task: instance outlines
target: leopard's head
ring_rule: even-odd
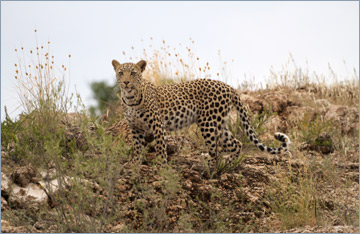
[[[135,106],[140,104],[142,100],[142,89],[141,91],[142,83],[142,73],[145,69],[146,65],[146,61],[142,60],[135,64],[133,63],[125,63],[121,64],[116,60],[112,60],[112,64],[116,73],[117,82],[120,88],[121,92],[122,99],[125,104],[131,106]]]

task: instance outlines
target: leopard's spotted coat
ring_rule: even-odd
[[[134,144],[133,146],[135,154],[140,154],[142,149],[145,145],[145,134],[150,133],[154,135],[156,143],[155,147],[157,154],[166,159],[166,142],[164,136],[166,131],[174,131],[196,123],[200,129],[202,135],[209,150],[209,154],[212,158],[210,163],[219,162],[217,150],[218,149],[231,154],[226,163],[231,163],[235,157],[238,157],[242,147],[241,142],[235,138],[227,128],[226,119],[231,107],[235,107],[240,115],[245,132],[248,137],[260,150],[275,154],[288,150],[288,146],[290,142],[289,137],[282,133],[275,133],[275,138],[283,143],[279,148],[269,147],[260,142],[251,124],[246,110],[240,100],[240,97],[233,88],[223,82],[207,79],[199,79],[178,84],[166,85],[156,87],[150,82],[142,78],[142,72],[145,70],[146,62],[142,60],[136,64],[132,63],[127,63],[121,64],[117,61],[113,59],[112,63],[115,71],[118,84],[121,90],[121,96],[125,117],[132,131]]]

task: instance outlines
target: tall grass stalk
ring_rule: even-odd
[[[32,49],[26,50],[23,46],[19,49],[15,49],[18,61],[15,65],[15,72],[16,86],[19,98],[26,114],[28,114],[35,110],[42,112],[50,109],[54,111],[68,112],[72,103],[73,94],[69,94],[69,87],[68,82],[70,79],[70,71],[66,66],[70,67],[71,54],[68,55],[69,61],[68,65],[62,65],[59,68],[55,63],[55,57],[51,52],[50,41],[47,42],[47,45],[40,45],[36,39],[36,47]],[[68,80],[66,80],[66,76],[68,76]]]

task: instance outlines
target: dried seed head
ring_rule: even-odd
[[[17,52],[17,49],[15,49],[15,52]]]
[[[68,57],[71,58],[71,54],[69,54]]]
[[[15,67],[17,67],[17,64],[15,64]]]
[[[15,79],[17,79],[17,76],[15,76]]]
[[[217,76],[219,76],[219,73],[217,73]]]
[[[16,74],[18,74],[18,70],[16,70]]]
[[[36,34],[37,30],[37,29],[34,30]]]
[[[30,54],[32,54],[32,50],[30,50]]]

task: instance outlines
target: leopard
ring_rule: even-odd
[[[120,88],[120,97],[124,116],[131,130],[132,136],[134,155],[141,155],[145,146],[145,136],[151,134],[154,136],[155,144],[155,152],[165,163],[167,159],[166,144],[166,132],[179,130],[195,123],[199,128],[205,144],[208,150],[209,157],[208,162],[213,167],[217,165],[222,161],[228,166],[239,156],[242,149],[242,143],[234,137],[227,125],[228,115],[232,108],[236,108],[242,123],[244,132],[249,140],[260,150],[273,154],[277,154],[288,151],[290,140],[286,134],[278,132],[274,133],[274,138],[281,142],[279,147],[271,147],[267,146],[260,141],[250,121],[250,117],[246,108],[240,100],[240,96],[235,89],[223,82],[218,80],[206,79],[196,79],[179,83],[167,84],[156,86],[150,81],[142,77],[148,62],[141,60],[136,63],[121,63],[114,59],[112,63],[116,76],[117,83]],[[224,153],[229,155],[225,158],[221,156]]]

